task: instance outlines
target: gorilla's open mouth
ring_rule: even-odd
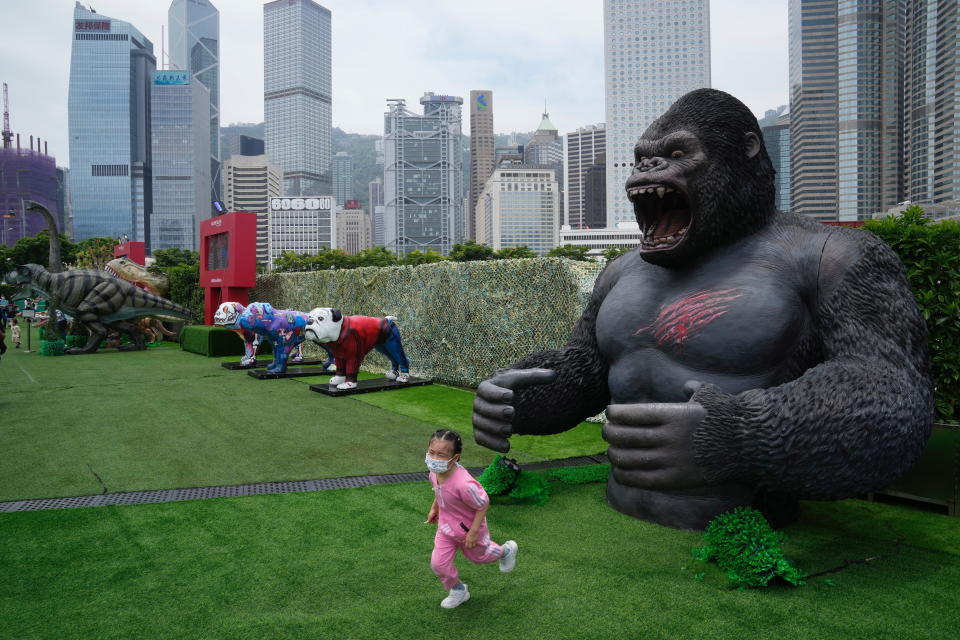
[[[661,251],[673,249],[683,241],[691,225],[692,218],[690,204],[683,192],[666,184],[646,184],[627,188],[627,194],[634,206],[636,216],[644,236],[641,245],[642,251]]]

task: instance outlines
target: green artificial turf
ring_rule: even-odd
[[[554,485],[554,495],[545,506],[494,506],[488,516],[494,540],[517,539],[520,548],[515,572],[504,576],[495,565],[476,566],[458,556],[457,565],[473,597],[455,611],[438,607],[445,592],[428,567],[434,527],[423,523],[432,495],[425,482],[322,492],[146,505],[0,514],[0,636],[19,639],[183,639],[344,638],[356,639],[491,638],[747,638],[940,639],[956,637],[960,614],[955,602],[960,583],[960,557],[954,519],[892,506],[852,501],[814,505],[800,523],[786,529],[785,554],[810,573],[854,559],[876,557],[870,565],[855,565],[797,588],[782,586],[740,591],[730,588],[716,567],[693,560],[689,551],[702,542],[700,534],[669,529],[623,516],[604,505],[602,485]]]
[[[458,431],[472,441],[471,417],[474,393],[463,389],[436,385],[417,387],[395,393],[364,394],[357,396],[358,400],[398,413]],[[529,459],[540,460],[590,455],[605,452],[607,447],[601,436],[601,424],[584,422],[572,430],[559,434],[547,436],[512,436],[509,456],[525,461]]]
[[[239,357],[208,358],[185,352],[170,343],[141,352],[120,352],[108,348],[91,355],[48,357],[11,348],[0,364],[0,446],[6,457],[0,468],[0,500],[88,495],[104,492],[162,489],[421,471],[428,436],[439,427],[457,428],[464,436],[464,463],[471,466],[487,466],[495,454],[473,443],[470,415],[473,393],[439,385],[336,398],[308,391],[308,385],[327,381],[327,376],[258,381],[243,371],[230,371],[220,366],[221,361],[239,361]],[[599,425],[586,424],[563,435],[543,437],[515,437],[512,453],[521,463],[604,451]]]
[[[0,445],[5,461],[0,467],[0,500],[82,495],[121,491],[190,487],[421,471],[427,437],[439,426],[385,410],[349,397],[333,398],[309,391],[306,382],[317,383],[328,378],[257,380],[242,372],[221,368],[220,360],[194,355],[166,345],[141,352],[120,352],[105,349],[91,355],[48,357],[9,350],[0,364]],[[494,454],[467,439],[463,456],[469,465],[487,465]]]

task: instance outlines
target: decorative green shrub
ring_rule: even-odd
[[[186,325],[181,334],[181,349],[209,357],[229,356],[234,355],[241,356],[245,353],[243,341],[236,332],[221,327],[202,325]],[[265,342],[260,345],[259,353],[268,349]]]
[[[46,356],[60,356],[65,354],[65,343],[63,339],[51,341],[41,339],[40,344],[40,354]]]
[[[88,337],[84,335],[68,335],[65,339],[65,346],[68,348],[78,347],[82,347],[87,343]]]
[[[478,479],[493,502],[504,504],[530,503],[540,507],[549,500],[550,488],[546,479],[538,475],[520,470],[514,461],[505,459],[503,455],[498,455],[484,471]]]
[[[606,482],[609,476],[611,469],[611,464],[598,464],[592,465],[560,468],[552,471],[549,476],[566,484],[586,484],[591,483]]]
[[[876,234],[895,251],[904,265],[919,308],[927,324],[929,332],[929,345],[933,368],[936,410],[939,420],[960,421],[960,248],[960,222],[952,219],[934,223],[923,217],[923,209],[915,205],[906,209],[901,216],[867,221],[864,228]]]
[[[589,297],[601,265],[555,258],[459,262],[445,261],[432,264],[293,273],[275,273],[259,276],[249,300],[271,303],[275,308],[307,311],[316,307],[338,307],[347,315],[396,316],[413,374],[460,386],[475,386],[497,370],[537,351],[561,347],[566,342]],[[386,372],[390,362],[374,351],[364,361],[364,370]],[[318,356],[319,350],[308,342],[305,352]]]
[[[805,576],[785,558],[780,547],[783,541],[783,535],[774,531],[760,512],[746,507],[738,507],[714,518],[708,525],[704,534],[705,545],[691,551],[694,558],[706,562],[714,559],[729,580],[743,587],[767,586],[773,578],[779,578],[795,586],[803,585]]]

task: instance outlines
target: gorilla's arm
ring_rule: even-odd
[[[711,386],[701,387],[692,397],[708,411],[694,435],[695,456],[709,482],[752,481],[760,488],[810,499],[839,499],[885,486],[917,460],[929,435],[933,416],[933,404],[926,327],[918,312],[900,262],[887,246],[870,233],[833,232],[824,250],[818,282],[818,300],[814,318],[823,360],[795,380],[774,388],[747,391],[732,397]]]
[[[546,435],[568,430],[587,418],[602,412],[611,400],[607,382],[608,366],[600,357],[596,336],[596,320],[599,309],[607,293],[615,282],[624,256],[609,264],[597,278],[591,298],[565,346],[561,349],[544,351],[532,354],[511,365],[512,369],[546,368],[556,371],[557,377],[552,383],[532,385],[515,391],[513,404],[515,411],[512,422],[512,433]]]

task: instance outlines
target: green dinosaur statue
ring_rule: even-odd
[[[122,257],[111,260],[106,264],[105,269],[113,275],[136,285],[140,285],[156,295],[163,297],[168,296],[170,284],[167,276],[150,272],[147,268],[126,257]]]
[[[140,288],[126,281],[99,270],[72,270],[61,273],[50,273],[39,264],[18,265],[4,277],[8,284],[26,284],[38,290],[61,310],[72,316],[90,330],[91,336],[84,347],[68,349],[70,354],[95,352],[108,332],[108,327],[129,335],[135,349],[145,349],[143,335],[129,319],[148,315],[173,320],[191,320],[190,310]]]

